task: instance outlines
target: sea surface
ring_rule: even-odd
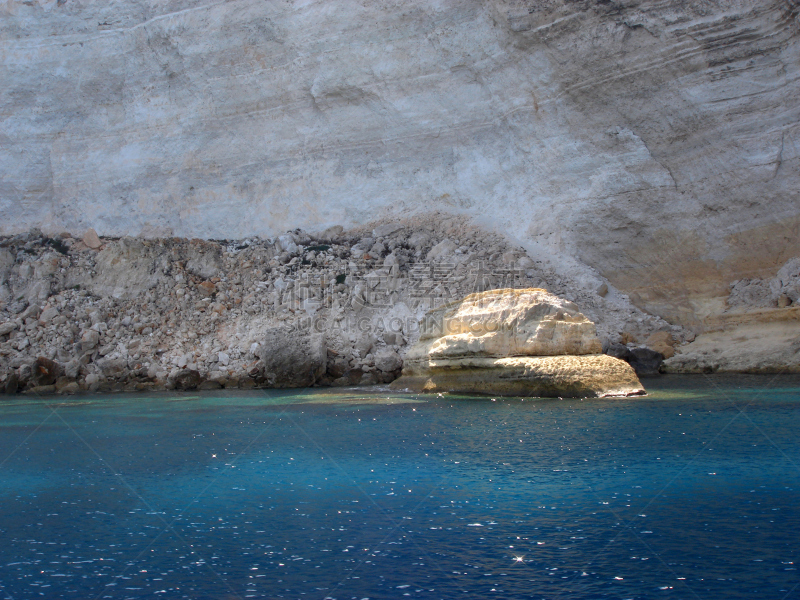
[[[371,599],[413,598],[584,599],[800,599],[800,378],[784,376],[695,376],[646,379],[647,398],[571,400],[402,395],[376,389],[100,395],[0,401],[0,598],[136,599],[141,598],[234,599],[250,598]]]

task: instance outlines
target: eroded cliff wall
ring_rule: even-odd
[[[769,279],[800,250],[800,42],[797,0],[518,0],[410,2],[307,1],[92,0],[10,1],[0,4],[0,212],[0,235],[39,226],[53,233],[94,227],[100,234],[221,238],[274,235],[296,227],[314,231],[335,224],[354,226],[385,216],[435,210],[465,213],[503,232],[588,287],[606,280],[641,307],[672,322],[702,328],[724,311],[731,283],[746,278]]]

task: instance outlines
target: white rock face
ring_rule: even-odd
[[[523,289],[501,289],[472,294],[428,312],[420,324],[420,339],[408,351],[404,359],[402,375],[392,386],[417,392],[449,392],[560,397],[627,396],[645,393],[630,365],[619,359],[603,354],[593,323],[580,313],[575,305],[541,289]]]
[[[97,230],[98,234],[235,238],[364,223],[385,215],[435,210],[464,212],[511,235],[531,252],[596,289],[606,279],[638,305],[675,322],[694,325],[722,309],[729,284],[744,277],[770,278],[791,258],[800,255],[800,102],[798,8],[796,0],[626,0],[606,3],[559,0],[451,0],[433,3],[239,0],[225,2],[132,0],[77,1],[36,0],[0,4],[0,166],[0,234],[39,226],[49,232]]]
[[[459,359],[466,357],[496,357],[574,355],[600,354],[602,349],[594,324],[579,311],[576,305],[539,288],[522,289],[502,289],[473,294],[429,312],[421,322],[419,342],[408,351],[407,360]]]

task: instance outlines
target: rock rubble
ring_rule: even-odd
[[[459,217],[435,214],[403,221],[379,222],[349,232],[338,226],[314,235],[297,229],[273,239],[250,238],[242,240],[99,238],[90,235],[49,237],[38,231],[0,238],[0,388],[8,394],[23,391],[34,394],[167,389],[204,389],[389,383],[399,376],[406,350],[419,336],[419,320],[429,309],[473,292],[501,288],[543,287],[577,302],[596,320],[602,339],[616,341],[629,334],[643,338],[652,331],[670,329],[669,324],[629,306],[611,303],[595,292],[570,292],[569,284],[502,236],[482,230]]]

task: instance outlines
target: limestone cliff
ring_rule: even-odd
[[[332,1],[124,1],[33,0],[0,4],[0,169],[0,233],[9,234],[38,226],[53,234],[66,230],[78,236],[90,225],[101,234],[222,238],[275,235],[297,227],[314,231],[332,225],[355,226],[379,217],[433,210],[463,213],[509,235],[576,288],[592,291],[602,285],[648,312],[700,331],[716,327],[733,285],[743,280],[769,280],[800,251],[800,46],[797,0],[487,0],[451,0],[434,3]]]

